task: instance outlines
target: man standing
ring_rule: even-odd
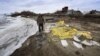
[[[39,32],[43,31],[44,29],[44,20],[43,15],[39,15],[37,19],[37,23],[39,27]]]

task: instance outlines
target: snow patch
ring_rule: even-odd
[[[6,24],[3,25],[6,26],[2,28],[4,29],[0,29],[0,56],[9,56],[11,54],[17,49],[21,47],[23,42],[25,42],[25,39],[26,41],[28,37],[35,34],[38,30],[37,22],[34,20],[32,20],[28,18],[16,17],[18,18],[11,18],[8,20],[12,23]]]
[[[67,47],[68,45],[67,40],[61,40],[61,43],[63,47]]]
[[[74,46],[75,46],[80,49],[83,49],[82,44],[78,43],[74,41],[73,42]]]

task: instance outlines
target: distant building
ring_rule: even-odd
[[[64,7],[64,8],[61,9],[63,10],[57,11],[56,10],[55,14],[66,14],[68,10],[68,7]]]
[[[95,14],[100,15],[100,11],[95,11]]]
[[[62,10],[57,11],[53,14],[60,15],[66,15],[77,16],[81,16],[82,14],[82,12],[78,10],[74,10],[72,9],[73,10],[68,10],[68,9],[67,5],[66,7],[62,8]]]
[[[82,15],[82,12],[78,10],[76,11],[72,9],[73,10],[68,10],[67,15],[76,15],[74,16],[78,15]]]
[[[62,13],[67,13],[68,9],[68,7],[64,7],[63,9],[62,7]]]
[[[74,12],[73,8],[72,10],[68,10],[67,14],[70,15],[68,14],[73,14]]]
[[[89,14],[95,14],[100,15],[100,11],[95,10],[91,10]]]

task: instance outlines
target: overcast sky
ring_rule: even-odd
[[[100,10],[100,0],[0,0],[0,13],[9,13],[17,11],[19,12],[24,10],[28,10],[38,13],[46,13],[51,12],[51,13],[57,10],[60,10],[62,7],[67,6],[70,8],[68,9],[72,9],[84,11],[88,11],[93,9]]]

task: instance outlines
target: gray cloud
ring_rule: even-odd
[[[53,11],[59,10],[63,7],[65,6],[69,6],[70,9],[79,9],[83,11],[88,10],[95,9],[100,10],[100,7],[97,5],[100,5],[100,0],[0,0],[0,13],[8,13],[16,11],[30,10],[38,13],[55,12]]]

